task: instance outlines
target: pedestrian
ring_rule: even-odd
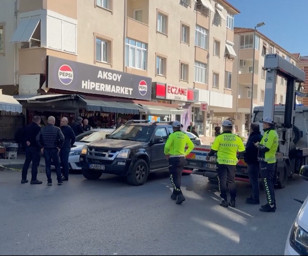
[[[122,118],[120,117],[118,117],[116,125],[116,128],[119,128],[123,123],[122,122]]]
[[[192,133],[196,136],[199,137],[199,135],[196,130],[195,126],[193,126],[191,132]]]
[[[40,116],[35,115],[32,119],[32,123],[26,126],[24,130],[25,159],[22,170],[22,177],[21,184],[27,183],[28,182],[27,177],[28,169],[31,162],[32,162],[31,173],[31,180],[30,184],[42,184],[42,181],[38,180],[37,179],[38,168],[40,161],[41,154],[40,153],[40,148],[36,141],[36,137],[40,131],[41,129],[40,124],[41,120]]]
[[[55,116],[49,116],[47,120],[47,125],[41,129],[40,133],[38,134],[36,139],[38,144],[40,147],[45,159],[45,164],[47,180],[47,185],[50,186],[52,185],[51,170],[51,165],[52,161],[55,166],[57,175],[58,185],[62,185],[62,180],[60,166],[59,152],[64,142],[64,136],[60,128],[55,126]]]
[[[214,130],[215,128],[215,137],[216,137],[221,134],[221,127],[219,126],[215,126]]]
[[[62,147],[61,148],[60,152],[60,156],[62,171],[62,181],[68,181],[69,173],[69,156],[70,150],[73,145],[75,142],[75,135],[73,130],[68,124],[68,118],[66,117],[62,117],[60,124],[60,128],[64,136],[64,142]]]
[[[269,117],[265,117],[263,121],[263,129],[264,133],[262,138],[260,142],[256,142],[255,144],[259,151],[260,172],[264,185],[267,200],[267,204],[261,206],[260,211],[265,212],[276,212],[276,204],[274,188],[275,176],[276,158],[276,154],[278,147],[278,135],[275,129],[273,120]]]
[[[172,125],[173,129],[173,133],[169,135],[164,148],[164,153],[169,161],[170,180],[173,187],[173,192],[171,196],[171,200],[176,200],[176,204],[181,204],[185,199],[185,198],[181,190],[181,182],[182,172],[186,161],[185,157],[193,150],[194,146],[193,142],[190,139],[186,133],[181,131],[181,123],[178,121],[174,121]],[[186,148],[187,145],[187,150]]]
[[[73,122],[72,126],[71,126],[74,132],[75,136],[77,136],[82,133],[84,132],[82,122],[83,121],[82,117],[77,117],[75,121]]]
[[[192,132],[193,126],[193,122],[190,122],[189,126],[187,127],[187,131],[190,132]]]
[[[87,131],[91,130],[92,128],[89,124],[89,122],[87,118],[83,119],[82,123],[83,121],[83,130],[84,132]]]
[[[258,154],[258,150],[256,146],[255,145],[256,142],[260,142],[262,138],[262,136],[260,132],[259,125],[255,123],[251,123],[250,128],[250,134],[246,144],[244,159],[248,167],[247,169],[250,182],[252,189],[252,191],[251,196],[246,199],[246,203],[249,204],[258,204],[260,203],[259,198],[259,169]]]
[[[235,173],[236,169],[236,165],[238,161],[237,154],[239,152],[244,152],[245,148],[243,142],[240,137],[232,133],[232,122],[229,120],[224,120],[222,124],[223,131],[222,134],[218,135],[215,139],[208,154],[206,159],[209,160],[209,157],[217,153],[217,170],[218,176],[221,201],[220,205],[224,207],[229,207],[227,206],[235,207],[236,196]],[[229,189],[230,196],[230,202],[228,202],[227,190]]]

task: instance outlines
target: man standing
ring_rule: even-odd
[[[76,122],[73,122],[72,126],[71,126],[74,132],[75,136],[77,136],[82,133],[83,133],[83,126],[82,121],[83,121],[82,117],[76,117],[78,118],[74,121]]]
[[[244,152],[245,148],[243,143],[240,137],[232,133],[232,122],[229,120],[223,120],[222,126],[223,132],[215,138],[210,151],[207,157],[207,160],[217,152],[217,163],[218,167],[217,169],[219,182],[220,196],[222,200],[220,204],[221,206],[226,207],[230,206],[235,207],[236,192],[235,179],[235,175],[236,165],[238,161],[237,156],[237,152]],[[227,192],[228,188],[230,193],[230,201],[228,204],[227,196]]]
[[[43,155],[44,153],[45,160],[46,174],[48,182],[48,186],[52,186],[51,169],[51,160],[54,164],[56,169],[58,185],[62,185],[62,180],[60,167],[59,152],[64,142],[64,136],[59,127],[55,126],[55,116],[48,116],[47,126],[43,127],[38,135],[36,139],[38,144],[41,148]]]
[[[73,145],[75,142],[75,135],[73,130],[68,124],[68,118],[66,117],[62,117],[60,124],[60,127],[65,139],[64,140],[63,146],[61,148],[60,153],[60,157],[62,169],[62,175],[63,173],[62,181],[68,181],[69,171],[69,165],[68,161],[70,150]]]
[[[38,167],[39,165],[41,155],[40,154],[40,148],[36,141],[36,137],[38,133],[39,133],[41,129],[40,125],[41,119],[41,118],[42,117],[34,115],[32,119],[32,123],[30,124],[25,127],[25,132],[24,134],[25,138],[23,138],[25,141],[25,161],[22,170],[22,177],[21,184],[27,183],[28,182],[27,178],[27,174],[30,163],[32,162],[32,170],[31,175],[32,175],[30,184],[42,184],[42,181],[37,180]]]
[[[263,129],[264,133],[262,139],[260,143],[255,143],[259,150],[260,171],[261,177],[263,181],[265,189],[267,204],[261,206],[260,211],[265,212],[275,212],[276,208],[276,205],[274,189],[275,172],[276,158],[276,154],[278,147],[278,135],[274,128],[274,124],[272,118],[266,117],[263,121]]]
[[[89,125],[89,121],[86,117],[84,120],[83,118],[83,130],[84,132],[87,131],[91,130],[93,128]]]
[[[165,145],[164,149],[164,153],[169,160],[169,167],[170,177],[171,183],[173,187],[173,192],[171,196],[171,200],[176,200],[176,204],[181,204],[185,199],[182,193],[181,188],[181,182],[182,172],[186,161],[185,157],[193,150],[194,146],[193,142],[190,139],[187,134],[181,131],[181,123],[175,120],[172,125],[173,127],[173,132],[168,138]],[[185,152],[186,145],[188,147]]]
[[[255,123],[251,123],[250,128],[251,133],[250,134],[248,140],[246,144],[246,148],[244,156],[244,159],[248,166],[248,172],[250,183],[252,188],[252,192],[251,196],[246,199],[246,203],[249,204],[259,204],[259,169],[258,154],[258,150],[256,146],[255,145],[256,142],[260,142],[262,138],[262,136],[260,132],[259,125]]]

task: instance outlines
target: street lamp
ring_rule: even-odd
[[[253,42],[253,54],[252,69],[252,73],[251,90],[251,94],[250,111],[250,116],[249,121],[250,119],[249,126],[252,121],[253,105],[253,101],[254,83],[255,65],[255,42],[256,32],[257,28],[262,26],[266,24],[264,22],[260,22],[254,27]]]

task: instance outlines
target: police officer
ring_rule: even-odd
[[[185,199],[182,193],[181,188],[181,182],[182,172],[186,161],[185,157],[193,150],[194,146],[193,142],[190,139],[187,134],[181,131],[181,123],[175,120],[172,125],[173,129],[173,133],[169,136],[166,142],[164,149],[164,153],[169,160],[169,164],[170,180],[173,187],[173,192],[171,196],[171,200],[176,200],[176,204],[181,204]],[[186,146],[189,147],[185,150]]]
[[[222,124],[222,128],[223,132],[216,137],[212,145],[211,150],[207,156],[207,160],[217,152],[217,168],[219,183],[221,201],[220,205],[224,207],[229,207],[227,206],[235,207],[236,190],[235,181],[235,175],[236,165],[238,161],[237,156],[237,152],[244,152],[245,148],[243,143],[240,137],[232,133],[232,122],[229,120],[224,120]],[[229,189],[230,195],[230,201],[228,204],[227,195],[227,189]]]
[[[276,208],[276,203],[275,198],[274,187],[276,158],[276,154],[278,147],[278,135],[275,130],[273,121],[270,117],[266,117],[263,121],[263,129],[264,133],[260,143],[254,143],[258,148],[259,152],[260,172],[264,185],[266,194],[267,204],[261,206],[260,211],[265,212],[275,212]]]

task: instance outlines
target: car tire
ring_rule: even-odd
[[[143,185],[147,180],[149,172],[149,167],[146,161],[142,159],[138,159],[133,165],[127,177],[127,180],[128,184],[136,186],[141,185]]]
[[[82,173],[85,178],[91,180],[95,180],[99,179],[102,174],[102,171],[94,170],[86,169],[82,169]]]

